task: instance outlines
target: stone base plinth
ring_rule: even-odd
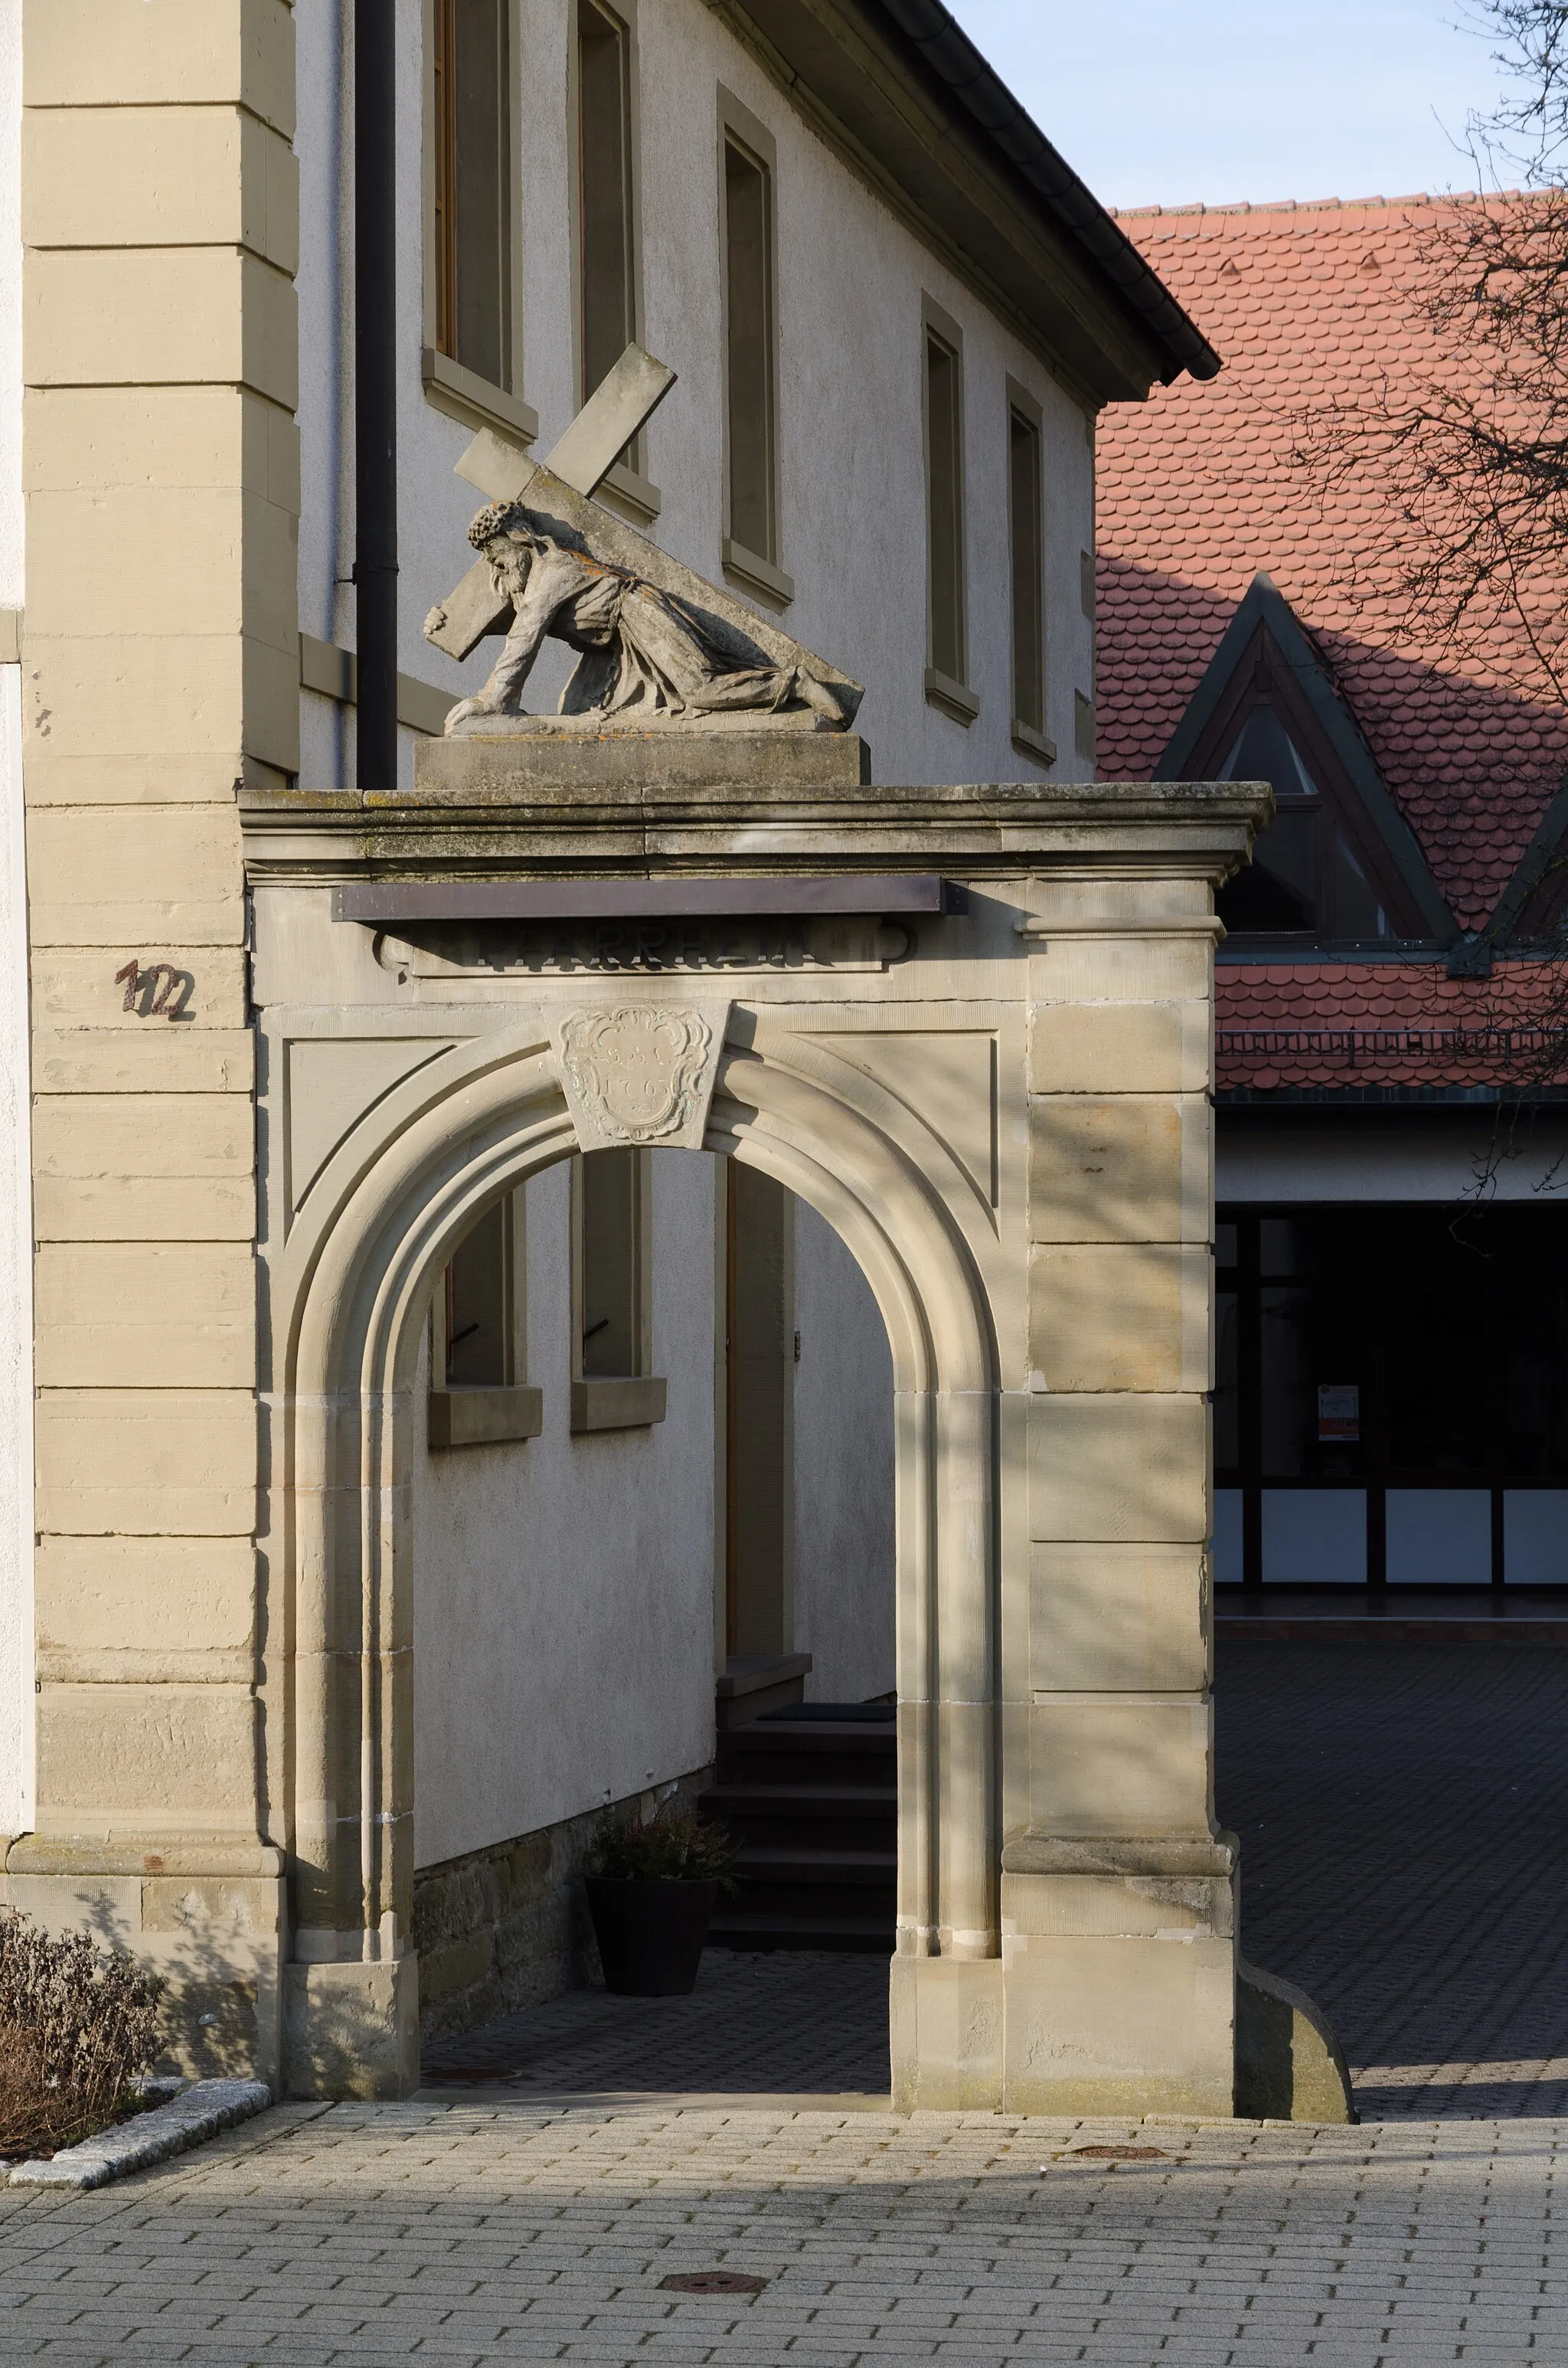
[[[736,717],[722,724],[631,723],[583,719],[526,718],[527,729],[420,741],[415,750],[414,801],[480,805],[505,804],[538,791],[590,793],[600,798],[622,790],[638,796],[649,788],[745,789],[829,794],[861,787],[870,779],[868,744],[855,733],[812,728],[811,718],[801,728]]]
[[[99,1943],[123,1946],[165,1978],[168,1986],[161,2016],[163,2050],[157,2068],[194,2077],[258,2078],[276,2089],[280,2075],[280,1970],[286,1907],[281,1852],[265,1842],[170,1838],[101,1839],[33,1834],[13,1841],[5,1854],[4,1900],[52,1933],[86,1930]]]
[[[1234,2112],[1236,1966],[1233,1907],[1234,1861],[1230,1840],[1090,1844],[1031,1836],[1006,1853],[1037,1861],[1038,1871],[1003,1873],[1001,1955],[993,1961],[895,1958],[891,1977],[894,2109],[997,2110],[1042,2115],[1176,2113],[1224,2118]]]
[[[413,1953],[381,1962],[290,1963],[284,1969],[283,2055],[285,2093],[290,2096],[392,2100],[412,2095],[419,2083],[418,1959]]]

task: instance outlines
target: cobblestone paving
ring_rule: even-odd
[[[601,2368],[985,2368],[1073,2362],[1131,2368],[1422,2368],[1449,2361],[1506,2368],[1568,2362],[1568,2246],[1556,2164],[1568,2121],[1568,1651],[1229,1644],[1221,1656],[1221,1811],[1244,1835],[1248,1952],[1315,1990],[1346,2034],[1368,2123],[1355,2130],[1181,2122],[1076,2123],[936,2113],[901,2122],[873,2105],[787,2110],[765,2091],[885,2087],[885,1964],[871,1958],[709,1956],[695,2000],[622,2001],[586,1992],[477,2036],[468,2063],[485,2083],[395,2106],[284,2107],[195,2156],[93,2195],[0,2190],[0,2360],[88,2368],[181,2362],[197,2368],[489,2368],[542,2360]],[[662,2281],[716,2269],[765,2280],[756,2296],[678,2294]],[[676,2108],[671,2095],[722,2087],[751,2101]],[[1078,2148],[1156,2146],[1155,2158],[1104,2160]]]
[[[1363,2117],[1568,2114],[1568,1650],[1541,1646],[1225,1642],[1217,1658],[1218,1813],[1243,1839],[1243,1949],[1258,1964],[1299,1982],[1327,2011],[1346,2050]]]
[[[1537,2120],[1312,2131],[1266,2125],[1072,2123],[983,2116],[572,2108],[450,2101],[399,2107],[285,2108],[179,2164],[79,2199],[0,2190],[0,2359],[72,2368],[185,2362],[200,2368],[402,2368],[425,2362],[458,2368],[552,2360],[597,2368],[990,2368],[1075,2362],[1117,2368],[1425,2368],[1450,2361],[1512,2368],[1568,2359],[1568,2237],[1554,2212],[1556,2126]],[[766,2280],[756,2298],[674,2294],[665,2278],[718,2268]],[[1125,2142],[1161,2149],[1160,2159],[1106,2163],[1074,2149]]]
[[[1330,2013],[1350,2062],[1364,2118],[1568,2115],[1568,1649],[1486,1645],[1227,1643],[1219,1652],[1219,1813],[1243,1838],[1244,1947],[1257,1964],[1299,1981]],[[886,1963],[869,1957],[746,1956],[710,1951],[694,1999],[642,2001],[582,1992],[432,2053],[431,2068],[502,2082],[519,2095],[653,2096],[887,2094]]]
[[[743,1953],[710,1949],[703,1955],[697,1991],[688,1998],[651,1999],[611,1997],[598,1989],[580,1991],[426,2050],[426,2080],[478,2080],[518,2093],[612,2098],[618,2095],[832,2096],[858,2092],[885,2100],[890,2087],[887,1959],[873,1956],[804,1952]]]

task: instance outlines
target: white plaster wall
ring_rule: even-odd
[[[1483,1178],[1487,1199],[1538,1201],[1545,1194],[1568,1198],[1568,1120],[1549,1110],[1495,1117],[1491,1112],[1409,1110],[1346,1115],[1307,1110],[1294,1124],[1272,1119],[1267,1129],[1230,1125],[1221,1112],[1217,1134],[1216,1196],[1220,1201],[1455,1201],[1475,1193]]]
[[[1046,424],[1049,728],[1064,780],[1089,769],[1074,753],[1074,692],[1091,690],[1092,632],[1081,610],[1079,553],[1092,540],[1092,450],[1080,405],[835,156],[700,0],[642,0],[637,11],[642,338],[680,377],[647,433],[647,469],[665,496],[655,539],[717,581],[722,515],[717,86],[722,79],[778,140],[782,563],[799,587],[784,627],[868,685],[860,719],[879,780],[1006,780],[1036,770],[1010,746],[1006,380],[1010,371],[1040,403]],[[532,1188],[530,1372],[547,1389],[546,1435],[534,1442],[421,1461],[415,1475],[416,1857],[427,1865],[701,1764],[711,1747],[713,1618],[711,1177],[659,1160],[655,1286],[660,1368],[670,1381],[670,1418],[653,1431],[575,1442],[566,1435],[566,1247],[560,1178]],[[812,1691],[854,1699],[892,1684],[892,1381],[881,1323],[859,1273],[828,1231],[802,1212],[797,1273],[803,1345],[797,1389],[796,1641],[818,1656]],[[347,0],[297,0],[301,188],[300,616],[304,632],[353,646],[352,63]],[[399,233],[400,666],[454,694],[482,681],[494,643],[459,668],[422,640],[422,618],[464,572],[476,493],[452,472],[472,432],[429,404],[423,389],[423,0],[399,0]],[[518,0],[523,97],[518,206],[524,397],[539,413],[543,454],[569,425],[574,406],[567,93],[568,0]],[[926,703],[922,294],[937,301],[964,329],[970,672],[982,713],[966,730]],[[352,780],[353,719],[324,697],[301,694],[301,779],[317,787]],[[570,663],[563,655],[537,669],[529,704],[552,707]]]
[[[34,1738],[30,1124],[27,915],[22,793],[20,667],[0,665],[0,1833],[26,1831],[32,1824]],[[25,606],[21,442],[22,399],[20,184],[21,0],[0,0],[0,609]]]
[[[14,1834],[31,1829],[34,1793],[33,1570],[33,1429],[30,1125],[27,915],[22,796],[20,666],[0,665],[0,1832]]]
[[[1081,610],[1079,553],[1092,540],[1092,453],[1079,404],[824,145],[700,0],[643,0],[638,21],[643,340],[681,375],[647,433],[648,469],[665,496],[654,537],[685,562],[718,579],[722,513],[717,85],[722,79],[778,140],[783,564],[798,585],[784,627],[868,685],[861,720],[879,780],[1017,779],[1036,770],[1012,749],[1006,495],[1007,373],[1033,393],[1046,416],[1049,730],[1060,751],[1054,779],[1083,777],[1073,746],[1074,690],[1091,691],[1091,629]],[[304,496],[300,563],[301,626],[309,632],[353,643],[352,551],[351,104],[346,0],[298,0],[302,238],[300,278]],[[471,432],[430,406],[419,381],[424,256],[421,167],[424,0],[400,0],[399,381],[401,666],[454,693],[483,678],[486,651],[458,668],[422,640],[423,616],[465,570],[464,529],[479,497],[451,472]],[[524,383],[547,452],[574,411],[567,91],[568,0],[520,0],[523,92],[519,222]],[[926,291],[959,321],[965,336],[971,673],[982,714],[965,729],[926,704],[921,295]],[[347,758],[331,701],[305,698],[303,776],[316,783],[339,780]],[[552,706],[564,670],[559,663],[537,675],[534,706]]]
[[[794,1646],[814,1656],[805,1691],[808,1701],[865,1701],[894,1686],[894,1530],[892,1368],[886,1331],[869,1283],[848,1249],[813,1209],[797,1201],[795,1228],[795,1319],[801,1349],[795,1375]]]
[[[667,1419],[648,1429],[573,1439],[567,1428],[570,1357],[569,1173],[559,1167],[526,1190],[528,1374],[544,1391],[544,1433],[529,1442],[417,1455],[414,1475],[415,1861],[425,1866],[541,1827],[703,1766],[713,1751],[714,1160],[699,1154],[653,1155],[653,1368],[668,1379]]]

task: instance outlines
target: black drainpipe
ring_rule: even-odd
[[[386,791],[397,783],[397,548],[395,241],[395,46],[392,0],[354,0],[355,154],[356,591],[358,661],[357,785]]]

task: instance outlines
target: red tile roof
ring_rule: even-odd
[[[1432,338],[1414,312],[1423,238],[1450,201],[1416,198],[1388,201],[1140,211],[1119,220],[1225,359],[1219,379],[1155,389],[1148,404],[1117,406],[1103,415],[1098,442],[1098,744],[1105,778],[1146,778],[1162,755],[1253,575],[1265,568],[1323,649],[1461,927],[1484,925],[1568,765],[1568,719],[1548,696],[1522,696],[1523,634],[1498,627],[1479,655],[1438,666],[1434,651],[1391,646],[1391,624],[1349,599],[1346,554],[1374,555],[1383,513],[1369,482],[1318,501],[1291,459],[1302,411],[1335,395],[1351,396],[1386,370],[1394,387],[1415,384],[1432,359]]]
[[[1558,964],[1507,962],[1487,979],[1451,979],[1438,963],[1272,962],[1221,964],[1217,973],[1217,1084],[1220,1089],[1300,1087],[1349,1088],[1414,1085],[1536,1087],[1568,1083],[1568,1046],[1563,1046],[1562,975]]]

